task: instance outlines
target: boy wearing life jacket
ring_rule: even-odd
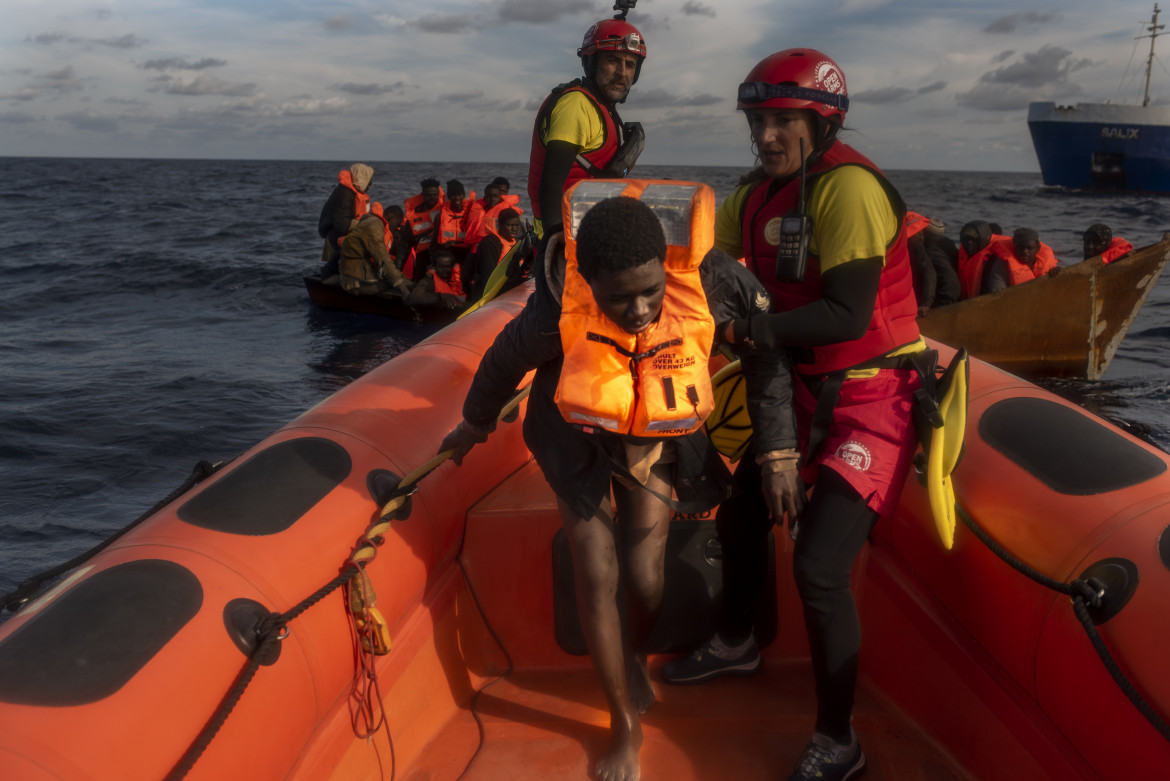
[[[452,450],[457,464],[494,429],[497,414],[530,370],[535,369],[523,430],[525,441],[555,494],[572,557],[578,611],[589,652],[611,711],[611,743],[596,766],[596,776],[607,781],[631,781],[639,777],[640,715],[655,701],[646,662],[646,643],[662,600],[664,559],[672,489],[690,510],[712,506],[725,498],[730,476],[701,428],[712,403],[708,361],[716,326],[739,316],[766,312],[771,304],[763,287],[745,268],[723,253],[709,252],[715,196],[704,184],[631,182],[642,198],[612,197],[612,182],[583,182],[567,193],[563,212],[565,253],[554,238],[537,273],[537,288],[518,317],[503,329],[479,366],[463,407],[464,420],[444,439],[439,451]],[[787,353],[745,352],[742,357],[750,413],[760,448],[793,453],[796,444]],[[679,220],[663,218],[677,237],[679,223],[691,226],[693,239],[686,246],[668,245],[658,215],[644,201],[655,202],[655,193],[669,188],[675,196],[686,185],[705,206]],[[794,518],[804,503],[794,457],[780,498]],[[624,643],[616,597],[623,590],[627,600],[630,634]],[[678,205],[678,197],[656,201],[658,212]]]
[[[404,201],[405,222],[410,231],[403,231],[409,241],[408,254],[412,248],[414,255],[412,271],[412,278],[417,281],[422,278],[429,264],[429,252],[434,232],[434,226],[440,209],[445,201],[444,193],[438,180],[434,178],[425,178],[420,183],[421,192]]]
[[[1133,250],[1133,244],[1123,238],[1113,236],[1111,228],[1107,225],[1101,223],[1097,223],[1090,226],[1083,234],[1083,254],[1085,260],[1101,255],[1104,265],[1125,256]]]
[[[423,279],[416,283],[405,300],[408,305],[419,308],[437,307],[454,310],[462,308],[467,301],[460,279],[459,268],[450,249],[444,246],[438,246],[431,249],[432,267],[425,272]]]
[[[995,293],[1013,286],[1045,276],[1056,276],[1059,272],[1058,262],[1049,246],[1041,242],[1037,232],[1030,228],[1017,228],[1010,239],[997,239],[990,244],[985,269],[982,276],[983,284],[981,294]]]
[[[384,215],[381,202],[373,202],[371,211],[353,224],[343,242],[339,260],[339,283],[346,292],[356,295],[379,293],[393,287],[401,295],[405,296],[409,291],[403,275],[396,265],[389,251],[392,244],[393,231],[397,226],[391,225]]]
[[[482,297],[488,279],[501,260],[512,248],[521,232],[521,222],[518,213],[511,209],[505,209],[500,212],[494,228],[488,230],[487,234],[479,244],[469,266],[471,271],[470,280],[470,300],[477,301]]]
[[[370,166],[360,163],[356,163],[338,173],[338,181],[322,209],[319,219],[318,231],[321,238],[325,239],[321,261],[327,265],[321,272],[323,277],[337,273],[337,259],[339,248],[352,223],[361,218],[369,211],[370,201],[368,191],[374,171]]]

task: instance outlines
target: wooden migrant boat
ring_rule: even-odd
[[[1042,278],[992,294],[980,296],[930,310],[918,321],[923,334],[953,347],[965,346],[972,355],[1023,377],[1068,377],[1095,380],[1102,377],[1170,258],[1170,235],[1157,244],[1134,250],[1128,256],[1105,265],[1099,256],[1062,269],[1058,276]]]
[[[526,300],[527,285],[472,313],[323,401],[125,534],[0,627],[0,777],[30,781],[198,779],[584,779],[607,742],[608,714],[576,627],[568,561],[553,496],[522,442],[519,422],[505,422],[457,468],[446,462],[419,482],[399,520],[377,529],[386,486],[425,463],[460,417],[461,401],[483,351]],[[855,720],[874,779],[1118,779],[1164,777],[1170,768],[1170,742],[1133,705],[1098,658],[1066,595],[1023,576],[961,526],[949,552],[935,536],[924,487],[910,475],[896,515],[881,520],[853,572],[865,640]],[[1096,571],[1109,594],[1092,619],[1116,665],[1158,717],[1170,715],[1170,473],[1170,457],[1015,376],[973,361],[966,452],[953,477],[960,505],[1001,546],[1059,583]],[[766,663],[759,675],[685,688],[656,683],[659,700],[644,719],[643,779],[772,779],[792,766],[811,732],[816,701],[785,534],[775,535],[774,582],[762,624]],[[655,637],[654,669],[711,631],[720,557],[711,516],[676,518],[671,531],[666,604]],[[329,591],[356,551],[375,554],[363,564],[386,627],[387,654],[365,652],[343,589]],[[378,617],[358,605],[364,622]]]
[[[303,280],[311,301],[318,306],[327,309],[333,309],[380,315],[409,321],[444,324],[453,322],[466,308],[448,309],[436,307],[413,307],[406,304],[401,296],[388,293],[381,294],[353,295],[346,292],[338,285],[325,283],[318,274],[304,275]]]

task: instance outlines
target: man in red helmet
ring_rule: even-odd
[[[625,101],[639,74],[647,52],[645,41],[637,29],[622,17],[598,21],[586,32],[579,52],[585,77],[556,86],[541,107],[534,122],[528,180],[528,189],[537,235],[542,236],[554,226],[543,224],[544,215],[558,225],[562,193],[582,177],[615,178],[625,176],[641,149],[643,141],[641,126],[636,123],[623,124],[615,106]]]
[[[723,594],[719,631],[703,648],[664,667],[664,679],[676,683],[697,683],[718,675],[754,673],[762,663],[753,632],[754,612],[767,570],[767,537],[774,523],[783,524],[786,513],[795,545],[792,569],[802,602],[817,690],[816,731],[788,781],[845,781],[861,774],[867,762],[850,724],[860,645],[859,621],[850,588],[850,569],[878,517],[894,508],[917,444],[912,413],[925,346],[916,324],[917,309],[904,225],[906,207],[894,187],[872,162],[837,139],[848,105],[844,74],[834,61],[819,51],[795,48],[774,54],[757,64],[739,87],[737,108],[745,112],[760,168],[721,205],[716,217],[715,247],[743,259],[771,294],[774,312],[736,321],[725,330],[726,342],[791,353],[795,371],[794,397],[801,450],[762,451],[751,446],[736,468],[737,491],[717,512],[716,524],[723,550]],[[793,469],[816,488],[798,519],[783,511],[780,488],[791,481]]]

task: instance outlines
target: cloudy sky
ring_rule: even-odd
[[[511,162],[527,160],[533,113],[551,87],[580,73],[575,51],[588,24],[611,15],[612,0],[340,0],[330,3],[283,0],[4,0],[0,47],[0,156],[78,156]],[[1025,120],[1029,100],[1140,102],[1149,40],[1139,40],[1154,4],[1145,0],[1063,0],[1034,5],[1011,0],[958,3],[899,0],[641,0],[630,18],[648,39],[649,57],[622,115],[644,123],[649,137],[643,163],[746,166],[750,161],[746,124],[734,109],[735,87],[754,63],[771,52],[797,46],[819,48],[843,66],[852,100],[849,141],[889,169],[1038,171]],[[1170,36],[1154,66],[1151,101],[1170,104]]]

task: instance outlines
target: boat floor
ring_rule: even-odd
[[[767,661],[761,673],[749,678],[723,678],[697,686],[667,686],[654,674],[658,701],[643,718],[644,742],[641,754],[643,779],[777,779],[790,772],[810,736],[816,711],[811,669],[807,661]],[[608,743],[608,711],[592,669],[517,671],[488,685],[474,701],[474,712],[463,708],[400,778],[410,781],[457,777],[477,781],[517,781],[521,779],[587,779]],[[867,780],[948,781],[972,778],[945,750],[863,680],[858,690],[853,722],[868,760]],[[453,746],[478,746],[476,715],[481,719],[485,740],[474,757],[451,750]]]

